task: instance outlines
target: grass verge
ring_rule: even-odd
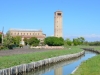
[[[76,73],[72,75],[100,75],[100,55],[96,55],[98,56],[95,56],[91,58],[90,59],[83,62],[82,63],[79,67],[78,70],[75,72]],[[99,51],[100,50],[100,46],[83,46],[83,48],[94,48],[94,50],[98,50]],[[81,46],[81,48],[82,48],[82,47]]]
[[[93,48],[95,50],[100,50],[100,46],[86,46],[82,45],[84,46],[79,46],[79,48]]]
[[[77,53],[81,51],[81,49],[77,47],[71,47],[70,49],[64,50],[55,50],[43,52],[30,53],[26,54],[21,54],[8,56],[4,56],[0,57],[0,69],[2,69],[14,66],[26,63],[28,63],[41,60],[47,58],[49,58],[62,55],[70,54]]]
[[[89,59],[90,60],[87,60],[83,62],[75,73],[75,74],[72,75],[100,75],[100,55],[98,55],[94,57]]]

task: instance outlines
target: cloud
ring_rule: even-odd
[[[49,35],[51,36],[46,36],[49,37],[53,37],[55,35]]]
[[[84,35],[84,37],[89,38],[100,38],[100,35],[94,34],[90,34],[92,35]]]
[[[64,38],[66,39],[67,38],[73,39],[74,38],[80,37],[84,37],[87,41],[100,41],[100,35],[96,34],[88,34],[86,35],[68,35]]]
[[[51,35],[49,36],[53,36],[55,35]]]
[[[87,35],[68,35],[65,37],[78,37],[91,38],[100,38],[100,35],[94,34],[91,34]]]

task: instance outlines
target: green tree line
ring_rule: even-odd
[[[65,39],[65,40],[61,37],[46,37],[44,40],[44,42],[40,42],[40,40],[39,40],[35,37],[34,36],[28,39],[26,38],[24,38],[24,41],[25,45],[36,46],[37,46],[41,44],[41,45],[56,46],[71,46],[75,45],[73,46],[82,45],[96,46],[100,46],[100,41],[96,41],[92,42],[85,41],[84,37],[80,37],[74,38],[72,40],[68,38]],[[2,43],[2,36],[0,33],[0,45],[1,45],[0,48],[1,50],[4,46],[4,48],[12,48],[12,45],[14,47],[18,47],[22,46],[20,42],[21,42],[22,38],[21,40],[21,36],[18,36],[12,37],[8,32],[5,37],[3,39],[3,44],[1,44]]]
[[[83,44],[85,41],[84,37],[79,37],[77,38],[73,38],[73,40],[70,40],[68,37],[65,41],[65,45],[72,46],[72,45],[76,46],[79,45],[83,45]]]
[[[84,37],[80,37],[76,38],[73,38],[71,41],[68,37],[65,41],[64,44],[66,46],[70,46],[75,45],[73,46],[81,45],[94,46],[100,46],[100,41],[96,41],[90,42],[86,41]]]
[[[22,46],[20,47],[24,46],[21,44],[21,39],[22,41],[21,36],[11,36],[8,32],[5,37],[4,35],[3,41],[3,45],[2,42],[2,35],[0,35],[0,49],[6,48],[7,50],[7,48],[12,49],[15,47],[18,47]],[[25,44],[26,46],[27,44],[31,46],[35,46],[39,45],[40,40],[39,40],[35,37],[31,37],[30,39],[24,38]]]

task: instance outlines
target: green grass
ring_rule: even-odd
[[[94,46],[95,51],[96,50],[100,50],[100,46]]]
[[[77,71],[76,70],[75,74],[72,75],[100,75],[100,55],[98,55],[94,57],[89,59],[90,60],[87,60],[81,64]]]
[[[82,63],[79,67],[77,71],[76,70],[75,74],[72,75],[100,75],[100,55],[96,55],[98,56],[95,56],[83,62]],[[79,48],[94,48],[94,50],[100,50],[100,46],[79,46]]]
[[[79,48],[94,48],[94,50],[100,50],[100,46],[86,46],[82,45],[84,46],[79,46]]]
[[[100,46],[88,46],[85,48],[94,48],[94,50],[100,50]]]
[[[57,50],[42,52],[31,53],[25,54],[21,54],[8,56],[4,56],[0,57],[0,69],[8,68],[14,66],[26,63],[29,63],[35,61],[41,60],[47,58],[49,58],[62,55],[71,54],[76,53],[82,51],[80,48],[76,47],[71,47],[71,49],[63,50]]]

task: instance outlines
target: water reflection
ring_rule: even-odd
[[[59,70],[59,72],[64,72],[62,71],[62,67],[68,65],[82,58],[83,56],[80,57],[78,58],[76,58],[71,60],[67,60],[62,62],[59,62],[55,64],[52,64],[40,68],[34,71],[23,75],[58,75],[57,71],[58,72],[58,70]],[[62,75],[62,73],[59,74],[59,75]],[[60,69],[59,69],[60,68]]]
[[[50,66],[41,67],[40,69],[36,70],[33,72],[31,72],[23,75],[67,75],[71,74],[71,73],[82,61],[87,60],[87,59],[92,57],[96,55],[95,53],[91,52],[85,52],[85,55],[82,56],[78,58],[71,60],[61,62],[54,64],[48,65]]]
[[[54,75],[63,75],[62,72],[62,67],[58,68],[54,70]]]

